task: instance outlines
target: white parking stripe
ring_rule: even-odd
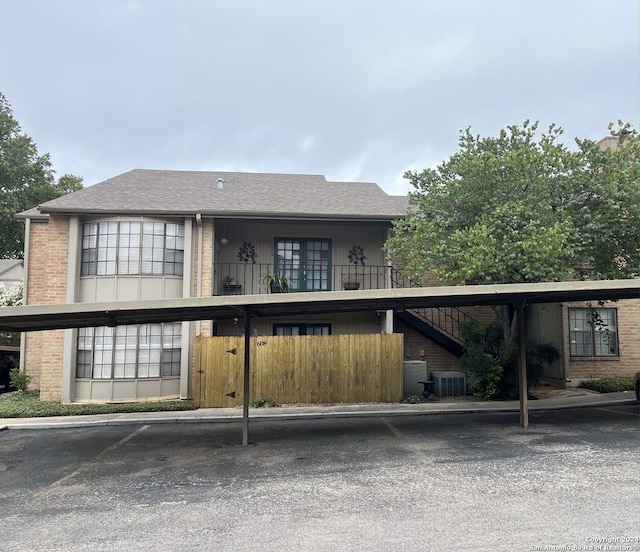
[[[89,466],[94,463],[108,453],[121,446],[141,433],[151,427],[148,425],[144,425],[114,444],[104,450],[96,456],[90,461],[80,466],[74,471],[51,484],[49,488],[57,487],[76,476]]]
[[[599,410],[610,412],[618,414],[624,414],[638,417],[640,414],[639,412],[626,412],[608,409],[606,408],[599,408]]]
[[[404,436],[387,418],[383,418],[382,420],[383,422],[391,431],[397,438],[402,439],[404,438]]]

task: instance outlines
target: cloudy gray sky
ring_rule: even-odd
[[[25,132],[34,138],[41,152],[50,152],[56,171],[82,175],[87,186],[134,168],[320,173],[330,180],[377,181],[388,193],[403,194],[410,188],[402,176],[405,170],[434,166],[456,152],[459,130],[468,126],[482,135],[494,135],[503,127],[530,119],[563,126],[567,143],[575,136],[597,139],[605,135],[608,122],[622,119],[637,125],[639,116],[638,39],[638,0],[170,0],[0,0],[2,38],[0,49],[0,91],[6,95]]]

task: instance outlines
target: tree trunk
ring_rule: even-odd
[[[507,352],[512,346],[517,335],[517,311],[509,305],[501,305],[492,307],[498,318],[503,328],[504,350],[503,354]]]

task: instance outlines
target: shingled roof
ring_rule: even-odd
[[[311,218],[364,219],[388,220],[402,217],[407,212],[408,200],[406,196],[389,196],[376,183],[329,182],[321,175],[155,170],[136,169],[45,203],[39,206],[39,213],[64,213],[111,214],[118,213],[187,215],[198,213],[205,215],[231,217]],[[222,187],[217,186],[219,178],[224,181]],[[30,216],[26,211],[22,216]]]

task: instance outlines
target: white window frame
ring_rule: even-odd
[[[184,242],[185,230],[184,223],[148,220],[109,220],[89,221],[82,223],[81,258],[81,277],[124,275],[160,276],[183,276],[184,268]]]
[[[174,322],[110,327],[82,328],[78,330],[77,344],[76,379],[113,380],[153,379],[180,376],[182,323]]]

